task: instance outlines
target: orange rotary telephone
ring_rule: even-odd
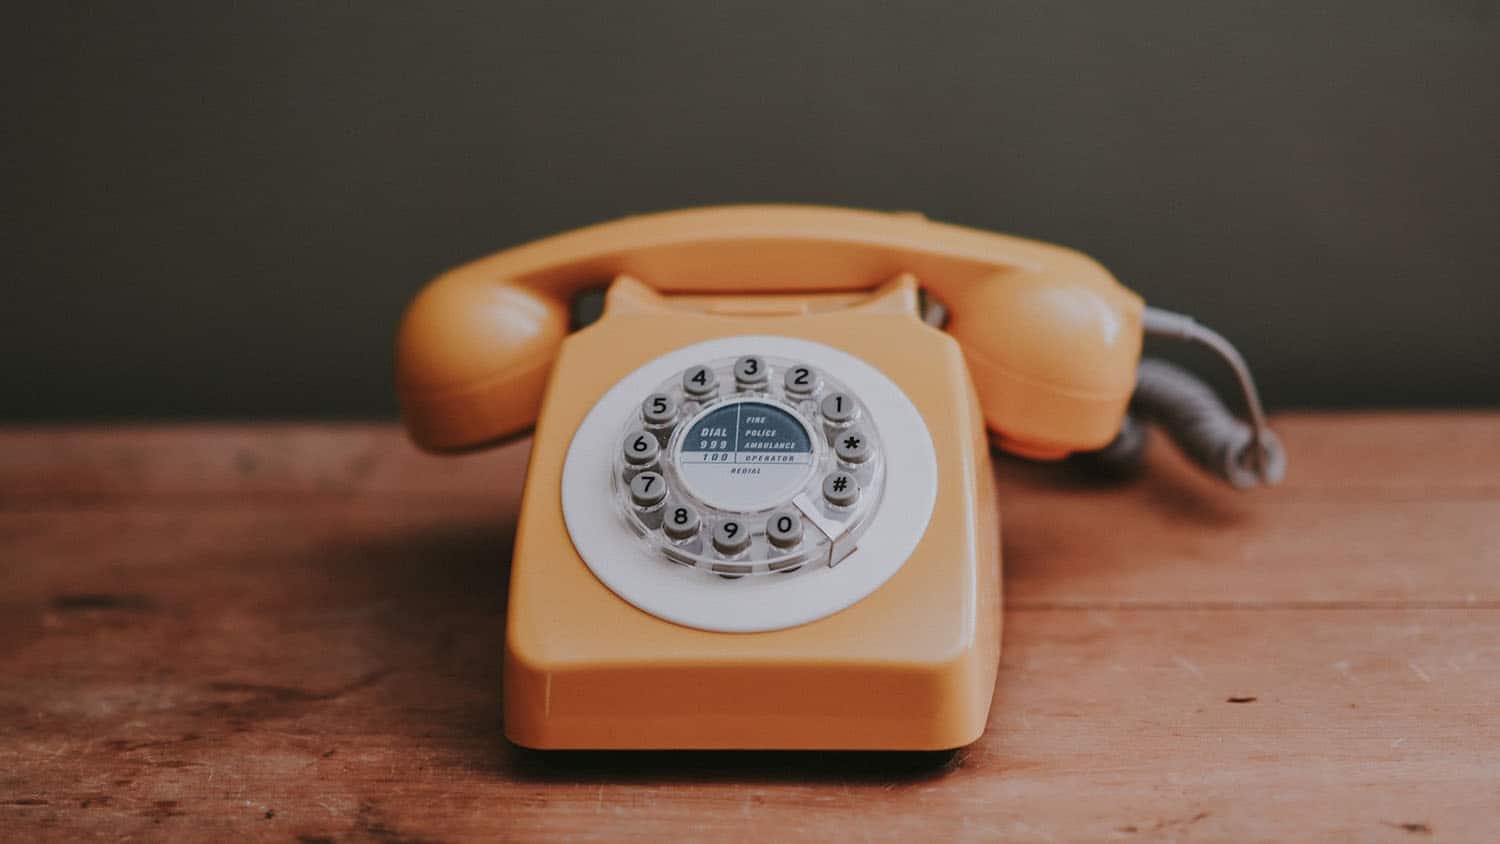
[[[682,211],[621,219],[517,247],[450,271],[429,285],[408,308],[397,341],[397,386],[405,424],[418,445],[434,451],[462,450],[536,428],[512,563],[504,673],[505,729],[511,741],[535,748],[730,748],[947,749],[973,742],[986,725],[998,663],[1001,624],[999,524],[986,432],[1002,450],[1053,460],[1078,452],[1139,452],[1136,415],[1162,421],[1195,458],[1240,486],[1279,477],[1281,457],[1238,356],[1226,354],[1242,378],[1254,425],[1233,421],[1211,395],[1173,370],[1137,370],[1145,330],[1215,342],[1216,336],[1183,317],[1149,309],[1093,260],[1064,248],[927,221],[918,215],[793,206],[744,206]],[[608,282],[602,317],[569,335],[569,302],[576,293]],[[918,285],[936,304],[923,312]]]

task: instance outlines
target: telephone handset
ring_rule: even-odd
[[[1144,328],[1163,319],[1089,258],[1059,247],[928,221],[918,215],[793,206],[737,206],[630,217],[538,241],[460,267],[438,278],[410,305],[398,337],[397,386],[405,422],[416,443],[435,452],[465,449],[536,428],[512,563],[504,684],[506,734],[519,744],[544,748],[952,748],[977,739],[987,719],[1000,645],[999,536],[987,442],[1034,459],[1125,447]],[[1222,421],[1222,408],[1167,374],[1133,410],[1200,439],[1185,450],[1265,479],[1279,472],[1279,450],[1263,425],[1252,385],[1245,390],[1256,426]],[[579,291],[608,282],[604,313],[588,328],[568,335],[569,302]],[[923,320],[918,284],[947,311],[942,331]]]
[[[1134,385],[1141,340],[1142,301],[1090,258],[1065,248],[925,220],[915,215],[818,208],[753,206],[694,210],[627,218],[530,243],[457,268],[436,280],[410,306],[399,339],[397,383],[406,422],[420,445],[457,450],[530,428],[537,414],[552,361],[567,331],[569,299],[582,289],[626,275],[663,294],[752,295],[864,291],[909,272],[952,314],[946,330],[961,344],[982,403],[986,423],[1001,436],[1001,446],[1025,455],[1053,457],[1104,446],[1115,434]]]

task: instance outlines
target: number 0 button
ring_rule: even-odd
[[[725,555],[732,555],[740,553],[748,547],[750,540],[749,532],[743,522],[733,519],[726,519],[718,524],[714,529],[712,541],[716,550]]]
[[[690,368],[683,373],[683,388],[688,395],[697,398],[701,398],[713,395],[718,389],[717,377],[707,366],[699,365]]]
[[[860,492],[858,481],[853,475],[847,472],[834,472],[825,477],[822,486],[823,495],[830,503],[836,506],[849,506],[857,500]]]
[[[766,526],[766,533],[768,541],[774,546],[781,549],[791,549],[801,542],[803,535],[803,524],[801,515],[797,512],[792,510],[780,510],[773,513],[768,520]]]
[[[623,452],[626,462],[634,466],[641,466],[648,465],[656,459],[659,453],[660,447],[655,437],[643,431],[637,430],[627,435],[623,443]]]
[[[655,472],[643,472],[631,480],[629,485],[631,499],[638,506],[645,508],[653,507],[661,502],[666,496],[666,485],[662,476]]]

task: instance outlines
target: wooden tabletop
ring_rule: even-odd
[[[0,429],[0,831],[16,839],[256,837],[273,840],[978,840],[1493,841],[1500,827],[1500,415],[1285,415],[1277,423],[1294,462],[1284,487],[1240,495],[1199,478],[1162,446],[1143,477],[1125,484],[1092,480],[1064,467],[999,460],[1006,573],[1005,649],[988,733],[957,755],[774,753],[534,753],[509,746],[501,735],[500,672],[507,566],[528,444],[454,460],[417,454],[389,424]]]

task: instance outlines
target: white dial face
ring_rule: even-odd
[[[756,335],[721,338],[677,349],[642,365],[609,390],[582,422],[569,449],[563,470],[561,500],[566,527],[584,564],[616,595],[660,619],[722,633],[776,630],[820,619],[869,595],[903,565],[927,527],[936,496],[936,462],[932,442],[920,415],[896,384],[868,364],[832,347],[801,339]]]
[[[741,512],[757,511],[789,501],[806,483],[815,465],[813,435],[806,423],[791,411],[767,400],[749,399],[712,406],[679,428],[672,455],[687,490],[703,502],[720,509]]]

